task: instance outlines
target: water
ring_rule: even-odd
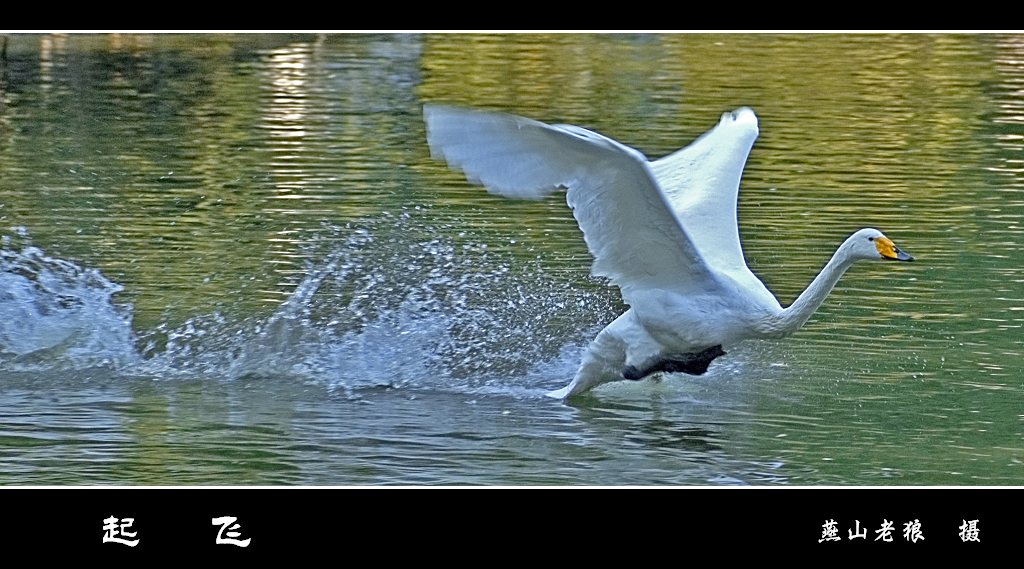
[[[1011,35],[523,35],[275,35],[11,36],[0,82],[0,484],[609,484],[1005,485],[1024,481],[1021,236],[1024,232],[1024,38]],[[846,235],[862,226],[878,226],[919,261],[855,266],[803,331],[781,342],[751,342],[731,351],[704,376],[608,385],[568,405],[542,396],[570,379],[586,341],[624,309],[616,289],[589,276],[590,256],[562,198],[520,203],[490,196],[428,157],[420,108],[428,100],[507,110],[544,120],[586,125],[656,157],[673,151],[713,125],[722,111],[751,105],[762,121],[739,196],[741,232],[750,266],[785,303],[796,297]]]

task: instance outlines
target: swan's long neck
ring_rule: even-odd
[[[805,324],[811,316],[825,300],[840,278],[855,261],[846,252],[846,243],[844,243],[810,284],[789,307],[782,310],[777,324],[779,332],[786,334],[794,332]]]

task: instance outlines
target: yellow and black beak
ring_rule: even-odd
[[[889,239],[884,237],[881,237],[874,240],[877,249],[882,258],[887,260],[906,261],[913,261],[914,257],[901,250]]]

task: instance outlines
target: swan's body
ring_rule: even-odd
[[[600,332],[584,353],[579,370],[569,385],[548,395],[564,399],[610,381],[642,378],[657,372],[704,373],[711,361],[725,353],[722,349],[749,338],[777,338],[798,330],[821,304],[841,276],[857,259],[913,260],[876,229],[863,229],[848,237],[809,287],[786,309],[747,267],[740,244],[736,213],[738,189],[743,168],[758,132],[756,115],[747,107],[723,115],[718,125],[690,145],[660,160],[648,161],[640,152],[593,132],[575,126],[551,125],[511,115],[431,105],[423,107],[431,151],[491,191],[508,197],[541,198],[558,188],[567,188],[567,198],[595,260],[591,271],[616,283],[630,308]]]

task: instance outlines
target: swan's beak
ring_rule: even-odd
[[[889,239],[884,237],[881,237],[875,240],[876,248],[883,259],[901,261],[913,261],[914,257],[901,250]]]

